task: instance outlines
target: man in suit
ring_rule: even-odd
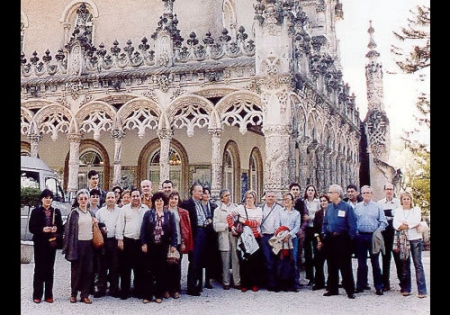
[[[204,254],[207,249],[207,226],[212,223],[212,219],[207,217],[207,215],[201,203],[201,201],[203,194],[203,189],[202,185],[198,183],[194,183],[190,189],[191,198],[183,202],[180,206],[182,208],[188,210],[190,219],[194,241],[194,249],[188,253],[188,258],[189,262],[187,278],[187,294],[194,296],[200,296],[201,286],[198,279],[201,279],[202,266],[204,265]]]

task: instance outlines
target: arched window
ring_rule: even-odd
[[[234,172],[233,161],[231,153],[227,150],[224,155],[223,166],[224,171],[223,174],[223,183],[222,187],[225,188],[229,189],[231,193],[232,201],[234,196],[233,192],[235,191],[234,188]]]
[[[79,189],[87,187],[89,183],[88,182],[87,174],[91,169],[95,169],[99,174],[99,187],[105,189],[104,182],[104,162],[100,154],[93,150],[85,150],[80,156],[79,161],[78,184]]]
[[[179,153],[171,147],[169,150],[169,155],[170,179],[173,183],[175,188],[179,191],[182,186],[181,180],[182,168],[182,161]],[[158,190],[159,188],[158,186],[161,180],[160,177],[160,148],[152,154],[149,160],[148,170],[148,179],[152,180],[153,186],[153,190]]]

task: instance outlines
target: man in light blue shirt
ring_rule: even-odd
[[[357,229],[356,242],[356,248],[358,263],[357,271],[356,292],[359,293],[365,290],[370,290],[370,286],[368,286],[368,273],[367,258],[369,253],[372,267],[374,283],[377,295],[383,295],[383,280],[379,260],[379,252],[373,254],[372,247],[372,238],[374,233],[378,228],[382,233],[388,224],[384,211],[376,202],[372,201],[372,188],[366,185],[361,188],[362,199],[364,200],[355,206],[356,224]]]

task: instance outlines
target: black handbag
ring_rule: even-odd
[[[245,224],[239,221],[240,215],[238,215],[236,220],[235,220],[233,224],[235,228],[235,233],[236,231],[237,235],[233,235],[233,236],[238,237],[243,233],[244,225]],[[248,218],[248,214],[246,208],[244,207],[247,218]]]
[[[63,237],[62,233],[52,233],[52,236],[49,240],[50,247],[58,249],[62,249],[63,247]],[[56,210],[54,210],[53,213],[52,225],[54,225],[55,221],[55,214]]]

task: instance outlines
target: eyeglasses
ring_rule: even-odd
[[[385,190],[391,191],[395,190],[392,188],[386,188]]]
[[[315,191],[315,189],[309,189],[306,191]]]
[[[362,194],[372,194],[372,192],[362,192]]]

